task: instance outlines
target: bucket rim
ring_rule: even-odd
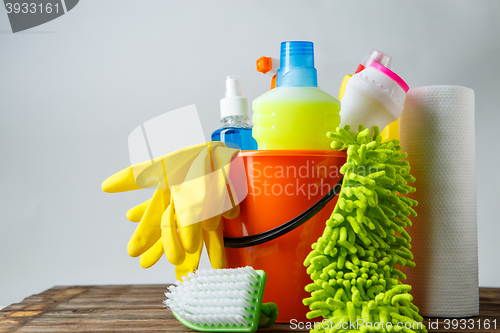
[[[239,155],[244,157],[263,156],[321,156],[342,157],[346,157],[347,155],[346,151],[324,150],[247,150],[245,151],[240,151]]]

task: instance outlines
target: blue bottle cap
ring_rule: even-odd
[[[317,72],[314,66],[314,59],[313,42],[301,41],[289,41],[281,43],[280,67],[277,71],[276,87],[317,87]]]

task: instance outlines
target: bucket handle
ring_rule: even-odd
[[[312,206],[304,212],[285,223],[273,229],[255,235],[240,237],[224,237],[224,247],[229,248],[243,248],[258,245],[275,239],[297,228],[306,222],[324,208],[326,204],[330,202],[340,191],[342,184],[343,176],[338,182],[328,193]]]

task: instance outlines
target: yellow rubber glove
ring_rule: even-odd
[[[203,237],[212,267],[215,269],[225,268],[224,248],[223,237],[223,224],[219,224],[220,216],[217,216],[213,218],[202,222],[203,228]],[[148,268],[152,266],[161,258],[164,253],[163,242],[160,238],[154,245],[140,256],[140,265],[144,268]],[[188,272],[194,271],[198,266],[199,260],[195,261],[196,256],[202,255],[198,251],[194,254],[187,254],[183,264],[176,266],[176,275],[178,280]],[[239,213],[239,204],[232,209],[222,214],[225,218],[230,219],[236,218]]]
[[[128,244],[128,251],[131,256],[141,256],[140,263],[142,267],[147,268],[155,264],[165,252],[169,261],[176,266],[176,274],[178,278],[187,272],[195,270],[198,266],[204,239],[207,245],[207,250],[214,268],[224,268],[224,254],[220,213],[229,218],[237,216],[239,208],[234,189],[232,196],[227,193],[232,191],[227,178],[230,161],[238,151],[227,147],[219,141],[185,148],[154,160],[141,163],[125,169],[108,178],[102,185],[104,191],[113,193],[139,189],[148,186],[158,186],[152,198],[131,209],[127,213],[128,219],[135,222],[141,221]],[[181,214],[179,224],[178,208]]]
[[[207,148],[207,143],[197,145],[185,148],[150,161],[146,161],[121,170],[104,181],[102,185],[103,191],[110,193],[122,192],[136,190],[153,186],[157,186],[157,190],[151,199],[133,208],[127,212],[127,217],[132,221],[140,221],[136,231],[130,240],[127,247],[129,254],[134,257],[141,255],[140,265],[145,268],[150,267],[159,260],[163,252],[160,239],[161,235],[161,218],[170,201],[170,192],[167,181],[173,184],[179,184],[183,182],[191,164],[198,154]]]
[[[234,218],[239,212],[238,200],[231,196],[227,176],[232,158],[235,154],[234,150],[219,146],[215,146],[206,154],[200,153],[194,161],[183,184],[171,187],[171,202],[162,219],[162,233],[163,245],[168,260],[176,266],[176,275],[178,279],[188,272],[194,272],[199,263],[200,250],[204,240],[211,263],[214,268],[225,268],[223,236],[223,228],[220,223],[221,211],[226,216]],[[186,253],[183,264],[178,263],[183,259],[178,256],[182,245]]]
[[[198,268],[203,248],[203,242],[200,242],[200,243],[199,247],[195,253],[191,254],[187,254],[183,263],[175,266],[175,272],[177,280],[182,280],[180,279],[184,276],[188,276],[188,273],[193,272],[195,272]]]
[[[159,237],[155,244],[140,256],[140,265],[144,268],[148,268],[154,265],[161,257],[164,253],[162,239]],[[140,222],[143,216],[151,201],[151,199],[149,199],[144,202],[130,209],[127,213],[127,217],[130,221],[135,222]]]
[[[239,203],[247,196],[246,192],[247,188],[246,184],[239,184],[235,187],[228,176],[230,170],[228,167],[233,156],[229,150],[220,148],[218,153],[211,154],[211,166],[213,170],[221,170],[224,181],[225,190],[221,187],[217,187],[219,195],[225,192],[229,195],[225,197],[226,203],[225,208],[231,206],[232,208],[228,210],[224,209],[224,213],[220,214],[225,218],[230,219],[236,218],[239,215],[240,209]],[[220,221],[221,215],[203,221],[203,236],[208,255],[212,266],[215,269],[226,268],[223,236],[224,226]],[[239,161],[233,159],[231,165],[231,171],[237,175],[235,179],[242,179],[246,180],[246,173],[241,158]]]
[[[154,244],[154,245],[140,256],[140,263],[141,267],[146,268],[148,268],[154,265],[162,257],[164,253],[163,244],[161,238]]]
[[[140,222],[141,219],[151,200],[152,199],[149,199],[144,202],[130,209],[127,213],[127,218],[132,222]]]

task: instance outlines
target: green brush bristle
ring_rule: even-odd
[[[311,333],[336,332],[338,327],[342,332],[342,323],[355,322],[357,331],[386,332],[387,325],[376,327],[383,321],[392,323],[392,332],[427,332],[417,308],[412,302],[413,298],[409,293],[412,287],[401,283],[406,277],[395,265],[414,267],[413,256],[410,250],[410,237],[404,228],[412,224],[408,217],[417,215],[411,206],[416,206],[418,202],[400,195],[416,191],[408,183],[414,182],[415,178],[411,176],[409,163],[402,160],[408,156],[402,152],[398,139],[383,143],[377,126],[374,131],[374,136],[370,136],[370,130],[360,125],[358,135],[351,135],[347,126],[327,135],[334,140],[332,147],[337,150],[347,150],[347,161],[340,170],[344,175],[342,187],[337,203],[322,236],[312,246],[313,250],[303,262],[313,282],[305,287],[306,291],[311,292],[311,297],[303,300],[304,305],[309,306],[308,319],[322,317],[326,320],[322,326],[317,326]],[[405,328],[397,328],[398,323]]]

